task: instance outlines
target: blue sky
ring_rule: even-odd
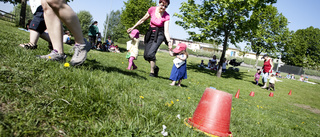
[[[277,4],[273,4],[278,8],[279,13],[282,13],[291,23],[288,24],[289,29],[295,31],[299,29],[304,29],[308,27],[312,26],[316,28],[320,28],[320,18],[318,14],[320,13],[320,8],[318,8],[320,4],[320,0],[278,0]],[[91,1],[85,0],[75,0],[69,4],[74,10],[76,12],[83,10],[89,11],[92,15],[94,20],[98,20],[99,24],[98,26],[101,32],[103,31],[103,24],[106,18],[106,14],[113,10],[117,10],[123,8],[124,4],[123,2],[128,0],[89,0]],[[175,38],[184,39],[188,38],[188,34],[186,32],[182,27],[178,26],[174,23],[178,18],[173,16],[174,13],[179,13],[180,3],[188,0],[171,0],[171,3],[166,11],[171,15],[170,26],[170,33],[171,37]],[[9,12],[13,10],[13,5],[11,4],[0,2],[0,9]],[[141,18],[140,16],[136,18]]]

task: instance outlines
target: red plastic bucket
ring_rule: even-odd
[[[213,89],[207,88],[203,94],[203,95],[193,115],[193,117],[188,119],[187,122],[189,124],[195,128],[208,134],[218,136],[232,136],[232,135],[229,129],[230,127],[231,106],[232,104],[232,94],[231,94],[221,91]]]
[[[254,97],[254,93],[255,94],[252,90],[249,95],[250,96]]]
[[[272,97],[273,97],[274,93],[272,92],[270,92],[269,96]]]

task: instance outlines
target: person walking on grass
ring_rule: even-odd
[[[99,36],[99,28],[97,27],[98,23],[97,21],[94,21],[89,28],[88,36],[89,38],[90,43],[92,46],[93,49],[96,43],[96,35],[98,34]]]
[[[172,80],[172,83],[169,85],[173,86],[177,83],[175,82],[178,81],[178,85],[176,86],[181,86],[182,79],[187,79],[187,72],[186,63],[188,56],[188,54],[186,50],[187,46],[183,43],[179,43],[176,48],[172,50],[170,48],[169,52],[170,56],[176,56],[176,57],[173,61],[174,63],[172,68],[170,78],[168,79]]]
[[[267,88],[267,80],[270,73],[272,73],[273,65],[272,59],[270,58],[269,57],[266,53],[262,58],[263,60],[264,58],[264,64],[262,68],[263,69],[262,74],[262,80],[263,84],[262,88]]]
[[[164,40],[167,45],[168,45],[170,50],[172,47],[172,42],[170,38],[169,29],[169,24],[170,16],[166,11],[167,8],[170,3],[170,0],[159,0],[159,5],[154,7],[150,7],[147,12],[133,27],[128,29],[127,32],[131,32],[135,28],[140,25],[145,21],[151,17],[149,31],[146,33],[144,41],[145,45],[144,55],[144,59],[150,63],[150,67],[151,67],[149,76],[154,77],[158,77],[159,69],[159,68],[156,64],[156,56],[155,56],[159,47]]]
[[[75,43],[74,47],[73,47],[75,51],[70,62],[71,65],[74,66],[80,65],[85,61],[87,56],[87,52],[89,52],[91,47],[90,43],[86,41],[83,36],[79,20],[76,14],[72,9],[66,2],[65,0],[42,0],[41,3],[42,6],[44,11],[44,17],[48,32],[50,36],[52,44],[53,44],[53,49],[51,53],[47,55],[45,55],[39,56],[39,58],[58,61],[65,61],[66,57],[66,55],[64,54],[62,37],[63,33],[62,25],[61,21],[66,25],[73,35],[75,39]]]
[[[40,37],[45,40],[49,43],[49,47],[48,45],[49,50],[53,50],[53,49],[50,38],[47,32],[44,31],[48,28],[46,28],[45,22],[43,14],[43,9],[41,5],[41,0],[30,0],[30,4],[31,10],[34,16],[30,23],[28,28],[30,32],[29,39],[29,43],[20,44],[19,46],[28,49],[37,49],[37,43]]]
[[[138,37],[139,39],[139,31],[137,29],[134,29],[134,31],[133,29],[129,35],[130,39],[131,37],[131,41],[128,41],[127,46],[128,53],[127,54],[126,58],[127,58],[129,63],[127,68],[125,69],[129,70],[133,70],[137,69],[137,67],[134,63],[133,60],[137,59],[138,55],[138,50],[139,42]],[[131,68],[132,67],[134,68]]]
[[[256,83],[257,86],[259,83],[260,76],[261,72],[260,69],[257,69],[257,71],[254,77],[256,78],[254,79]]]
[[[269,90],[272,88],[274,92],[275,90],[275,82],[278,81],[276,78],[275,74],[271,74],[271,78],[270,76],[268,91]]]

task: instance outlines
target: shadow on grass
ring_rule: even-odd
[[[207,74],[211,75],[215,75],[217,73],[215,71],[211,70],[210,70],[203,68],[198,67],[199,64],[192,63],[188,63],[187,66],[187,70],[193,70],[193,71]]]
[[[256,85],[256,82],[255,81],[251,81],[252,83],[252,84]],[[260,83],[258,83],[258,87],[259,85],[260,87],[264,85]]]
[[[102,64],[94,59],[93,60],[89,59],[86,59],[86,62],[81,66],[87,67],[89,71],[90,70],[99,70],[107,72],[115,72],[122,73],[122,74],[131,76],[139,78],[146,80],[146,78],[141,76],[136,73],[135,72],[122,70],[116,67],[109,67],[101,65]]]
[[[220,75],[222,76],[220,77],[227,78],[233,78],[242,80],[244,78],[250,75],[246,75],[245,72],[237,72],[232,70],[228,70]],[[212,75],[216,75],[217,72],[213,70],[210,70],[203,68],[198,67],[199,64],[190,63],[187,65],[187,69],[189,70],[193,70],[193,71],[207,74]]]

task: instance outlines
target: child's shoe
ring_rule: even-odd
[[[138,68],[137,66],[134,66],[133,69],[134,70]]]

